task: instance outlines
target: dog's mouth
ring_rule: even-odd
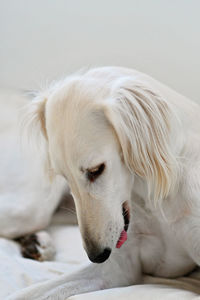
[[[127,201],[125,201],[122,206],[122,213],[124,220],[124,229],[121,233],[116,245],[116,248],[119,248],[126,242],[127,238],[127,231],[129,226],[130,218],[130,211],[129,206]]]

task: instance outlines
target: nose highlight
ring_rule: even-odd
[[[92,253],[89,255],[88,255],[90,260],[94,263],[102,263],[108,259],[111,253],[111,249],[110,248],[106,248],[102,251],[104,252],[98,253]]]

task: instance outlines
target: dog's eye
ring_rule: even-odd
[[[88,180],[92,182],[96,180],[98,176],[99,177],[102,174],[105,168],[105,164],[103,163],[98,166],[92,169],[88,170],[87,171],[87,178],[90,179]]]

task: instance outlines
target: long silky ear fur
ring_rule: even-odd
[[[140,177],[145,178],[148,186],[149,198],[154,201],[154,205],[161,204],[163,200],[173,188],[176,181],[178,168],[175,156],[170,145],[170,126],[173,116],[171,109],[165,100],[150,89],[146,87],[141,83],[135,83],[128,81],[114,89],[112,97],[111,105],[106,106],[106,114],[108,119],[115,131],[119,140],[123,156],[124,161],[130,171],[135,173]]]
[[[53,173],[50,162],[48,150],[48,140],[46,128],[45,112],[46,102],[48,101],[46,95],[42,93],[37,95],[36,94],[33,100],[29,103],[22,109],[21,120],[20,124],[21,130],[22,143],[23,147],[28,145],[28,149],[33,149],[34,155],[38,155],[44,165],[44,170],[51,181],[53,178]]]

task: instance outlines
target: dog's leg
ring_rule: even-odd
[[[59,178],[51,184],[50,183],[42,185],[41,181],[31,185],[28,182],[26,187],[20,191],[17,190],[16,194],[13,192],[9,194],[8,192],[4,194],[0,195],[0,236],[7,238],[15,238],[20,237],[24,235],[33,233],[46,228],[50,222],[52,216],[64,192],[66,191],[67,185],[66,181],[61,178]]]
[[[55,248],[52,240],[49,234],[45,231],[37,231],[39,232],[32,233],[19,237],[15,239],[20,244],[21,248],[21,252],[24,257],[40,261],[51,260],[53,259],[55,252]],[[62,224],[67,224],[73,225],[77,224],[77,220],[75,210],[74,202],[72,196],[68,193],[63,195],[62,199],[56,212],[52,217],[51,224],[55,225]]]
[[[40,231],[35,233],[23,236],[16,239],[15,240],[20,243],[21,248],[21,252],[24,257],[40,261],[51,260],[52,260],[55,254],[55,248],[51,239],[50,235],[45,231]]]
[[[119,250],[113,250],[116,252],[111,255],[110,259],[102,264],[92,264],[73,275],[62,275],[56,280],[51,280],[35,285],[24,290],[24,294],[18,292],[8,299],[11,300],[23,300],[27,299],[34,300],[64,300],[73,295],[94,291],[116,287],[120,287],[138,283],[141,282],[141,269],[137,246],[134,246],[133,243],[129,244],[128,242]]]
[[[1,196],[2,200],[2,206],[0,201],[0,236],[7,238],[16,238],[27,234],[32,233],[45,228],[49,223],[52,215],[55,209],[55,205],[58,203],[49,203],[50,198],[43,199],[41,198],[33,198],[28,195],[17,195],[15,196],[11,195],[13,199],[7,199],[7,195],[4,196]],[[55,201],[57,202],[60,200],[58,199]],[[46,208],[45,209],[44,204],[46,204]],[[20,200],[20,196],[22,197]]]

